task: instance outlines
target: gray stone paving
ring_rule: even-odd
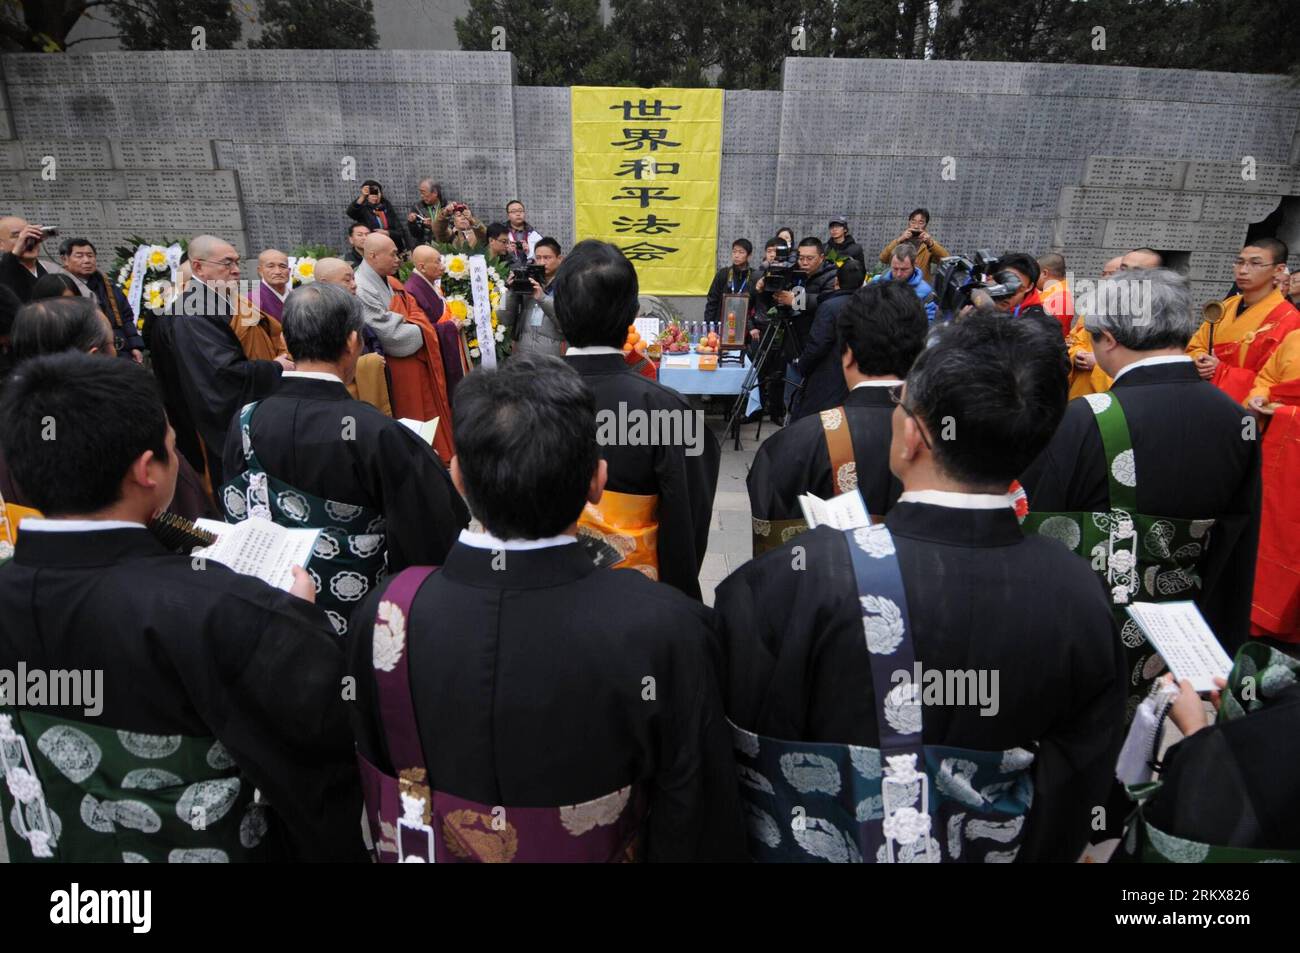
[[[720,417],[710,417],[708,421],[722,444],[722,457],[707,552],[699,577],[704,601],[712,606],[715,586],[751,557],[752,550],[750,523],[750,509],[745,480],[760,441],[755,438],[757,425],[752,423],[741,425],[741,450],[735,450],[733,441],[724,435],[725,421]],[[775,432],[776,426],[770,421],[764,420],[760,436],[765,439]]]

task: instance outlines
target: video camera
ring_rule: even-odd
[[[802,283],[804,277],[803,273],[791,257],[791,247],[787,244],[776,245],[776,260],[767,265],[763,279],[764,285],[764,292],[771,293],[789,290]]]
[[[519,294],[532,294],[532,288],[531,281],[535,280],[540,285],[545,285],[546,281],[545,266],[534,264],[511,265],[507,286],[510,291]]]
[[[937,320],[949,320],[970,304],[980,304],[975,298],[982,294],[995,301],[1013,296],[1021,287],[1020,278],[1013,272],[1002,268],[1000,260],[990,251],[983,249],[976,251],[973,261],[963,256],[948,256],[936,266],[932,283],[937,309]]]

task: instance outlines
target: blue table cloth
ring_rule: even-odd
[[[659,382],[685,395],[736,395],[740,393],[751,364],[747,356],[743,354],[743,365],[720,365],[715,371],[700,371],[698,365],[700,356],[690,352],[690,367],[670,367],[661,362],[659,366]],[[746,410],[748,416],[761,408],[758,381],[750,390]]]

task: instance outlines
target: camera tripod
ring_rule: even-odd
[[[776,344],[779,334],[781,339],[781,353],[786,354],[793,348],[795,355],[803,350],[792,321],[792,316],[779,311],[770,320],[761,337],[754,359],[745,377],[728,421],[727,430],[733,437],[735,450],[741,450],[740,421],[744,418],[750,392],[756,386],[761,387],[768,382],[760,379],[760,375]],[[784,398],[784,386],[790,382],[783,366],[782,373],[782,401],[783,417],[789,414],[789,408]],[[760,389],[760,405],[762,402],[762,393]],[[761,432],[761,418],[758,431]]]

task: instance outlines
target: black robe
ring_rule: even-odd
[[[41,262],[37,260],[35,274],[27,270],[20,258],[11,252],[0,253],[0,283],[11,289],[24,304],[31,300],[31,292],[37,280],[49,272]]]
[[[270,475],[323,499],[365,506],[382,513],[385,517],[389,576],[410,565],[441,565],[460,530],[468,524],[468,511],[433,448],[405,426],[366,403],[352,399],[341,382],[287,376],[274,394],[261,401],[252,418],[251,441],[260,462]],[[222,465],[228,481],[246,469],[240,430],[235,425],[228,436]]]
[[[457,543],[440,571],[422,585],[414,600],[406,635],[416,719],[433,789],[504,808],[581,803],[638,782],[648,786],[650,810],[643,857],[659,861],[736,860],[746,857],[729,729],[722,712],[711,648],[712,610],[633,571],[598,569],[576,543],[530,551],[494,552]],[[351,632],[351,667],[357,681],[356,724],[359,752],[382,770],[392,770],[380,728],[372,664],[373,621],[382,592],[376,592],[358,609]]]
[[[1163,758],[1162,784],[1143,810],[1147,819],[1165,833],[1215,846],[1273,850],[1300,850],[1300,691],[1295,686],[1267,707],[1230,721],[1206,727],[1171,747]]]
[[[798,496],[809,492],[825,500],[837,494],[824,430],[819,414],[800,419],[773,434],[760,445],[747,477],[747,485],[753,518],[771,521],[802,518]],[[898,498],[902,487],[889,471],[889,450],[892,437],[892,414],[894,405],[885,386],[869,386],[850,391],[844,403],[853,446],[859,490],[869,514],[884,515]]]
[[[365,858],[358,827],[361,801],[346,707],[340,691],[346,660],[325,614],[308,603],[210,561],[198,572],[188,557],[171,554],[145,529],[122,528],[79,532],[19,531],[14,559],[0,568],[0,667],[13,671],[19,661],[46,669],[102,669],[103,707],[94,723],[127,731],[218,738],[244,774],[269,800],[276,834],[291,860],[357,860]],[[84,719],[83,709],[48,708],[47,713],[68,719]]]
[[[721,450],[716,438],[700,418],[702,453],[690,457],[681,446],[631,446],[612,444],[600,448],[608,466],[607,491],[659,497],[658,559],[660,580],[699,600],[701,596],[698,577],[707,548],[713,501],[719,471]],[[670,411],[682,414],[692,413],[689,401],[676,392],[631,370],[621,354],[576,355],[567,359],[595,394],[597,413],[608,411],[617,417],[622,403],[626,411]]]
[[[248,360],[231,325],[231,306],[195,279],[173,305],[173,313],[161,321],[155,335],[165,327],[168,332],[172,363],[168,373],[174,373],[196,429],[203,442],[214,488],[224,481],[220,473],[222,456],[227,434],[233,425],[235,417],[245,403],[266,396],[277,387],[282,369],[276,361]]]
[[[1076,861],[1087,841],[1092,807],[1105,801],[1123,737],[1125,664],[1105,593],[1086,562],[1048,539],[1024,537],[1012,510],[967,510],[900,501],[886,517],[900,562],[917,659],[925,669],[998,671],[997,714],[982,715],[978,706],[927,706],[923,714],[924,743],[990,750],[1038,747],[1033,769],[1034,793],[1019,861]],[[879,746],[871,669],[863,637],[862,610],[844,533],[821,526],[741,567],[717,587],[727,715],[742,728],[778,739]],[[792,546],[803,547],[803,570],[793,568]]]
[[[1212,384],[1202,381],[1190,361],[1134,368],[1118,378],[1110,391],[1123,407],[1133,445],[1137,480],[1137,506],[1140,514],[1179,519],[1216,519],[1202,573],[1203,586],[1194,600],[1230,656],[1249,638],[1249,619],[1258,536],[1261,493],[1259,439],[1248,439],[1250,414]],[[1087,401],[1073,400],[1049,445],[1021,478],[1032,511],[1091,512],[1109,508],[1107,466],[1100,432]]]
[[[168,418],[176,434],[176,447],[199,475],[205,472],[206,463],[201,439],[189,409],[181,383],[179,370],[176,362],[173,325],[179,318],[173,314],[164,313],[145,320],[143,335],[150,357],[150,365],[158,381]]]

